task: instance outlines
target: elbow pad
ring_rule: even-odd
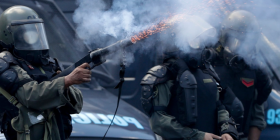
[[[142,89],[141,94],[141,104],[145,112],[148,116],[150,116],[154,110],[165,110],[166,107],[157,106],[153,106],[153,104],[152,99],[153,99],[155,95],[153,90],[154,86],[160,83],[163,83],[169,80],[169,75],[167,71],[167,68],[164,66],[158,65],[160,66],[156,66],[150,69],[144,77],[141,82]]]
[[[180,113],[179,117],[176,117],[177,120],[184,126],[188,126],[192,125],[196,123],[197,115],[197,82],[194,76],[190,71],[186,70],[187,71],[184,71],[180,77],[179,81],[181,88],[183,88],[182,92],[181,94],[176,96],[177,100],[178,100],[177,105],[178,110]]]

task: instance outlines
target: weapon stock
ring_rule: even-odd
[[[81,59],[61,72],[61,73],[57,75],[50,79],[52,80],[56,79],[56,78],[65,76],[69,74],[77,67],[84,63],[94,63],[94,65],[92,68],[105,62],[104,56],[109,55],[107,54],[113,53],[120,49],[133,44],[136,42],[132,42],[130,38],[126,38],[128,39],[121,40],[115,43],[104,48],[99,48],[90,52],[89,53],[89,54],[85,56]]]

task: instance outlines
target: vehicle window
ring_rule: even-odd
[[[37,11],[40,17],[43,18],[46,30],[46,33],[48,37],[48,40],[50,48],[50,55],[57,58],[61,61],[68,62],[72,62],[72,63],[80,59],[88,53],[88,50],[82,42],[75,37],[75,33],[71,32],[70,28],[68,24],[62,15],[53,7],[47,3],[41,2],[40,1],[40,5],[45,8],[39,9]]]

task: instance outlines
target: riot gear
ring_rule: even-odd
[[[149,70],[146,76],[142,79],[141,83],[142,87],[142,95],[141,100],[142,106],[146,113],[149,115],[154,111],[166,110],[166,107],[158,106],[153,106],[152,101],[155,96],[156,96],[153,92],[153,90],[154,86],[158,84],[163,83],[171,79],[178,79],[178,81],[183,89],[183,94],[179,94],[181,95],[177,97],[182,99],[183,100],[178,100],[178,104],[182,107],[180,107],[180,112],[184,112],[178,119],[179,122],[184,125],[191,125],[195,123],[196,122],[197,114],[197,101],[196,80],[192,74],[188,71],[188,67],[185,62],[180,59],[178,59],[174,61],[171,60],[164,63],[164,65],[154,67]]]
[[[226,108],[227,107],[237,123],[240,124],[238,127],[239,132],[244,132],[245,136],[249,135],[248,134],[250,125],[253,122],[254,127],[258,127],[261,131],[265,127],[264,118],[264,113],[265,112],[253,115],[251,112],[253,112],[255,104],[261,105],[267,98],[270,92],[271,88],[271,81],[265,73],[261,69],[259,65],[252,67],[250,61],[254,60],[254,54],[258,51],[255,49],[255,45],[258,40],[260,33],[260,29],[257,21],[255,17],[250,13],[246,11],[242,10],[238,10],[233,12],[222,22],[221,34],[219,42],[212,48],[211,52],[213,53],[215,51],[217,55],[211,62],[219,76],[221,79],[223,87],[228,87],[232,90],[234,94],[223,95],[228,97],[229,95],[230,99],[223,100],[223,104],[226,104]],[[255,123],[254,117],[258,118]],[[243,115],[242,110],[244,110],[244,118]],[[258,94],[256,98],[256,90]],[[255,60],[254,64],[258,63]],[[243,107],[239,106],[243,104]]]
[[[9,51],[13,51],[14,55],[19,58],[23,59],[29,62],[34,65],[44,65],[48,64],[49,52],[48,53],[49,48],[43,24],[43,20],[38,18],[38,14],[33,10],[27,7],[23,6],[13,6],[2,13],[0,19],[1,23],[0,24],[0,36],[1,44],[5,44],[1,47],[8,49]]]
[[[211,44],[217,40],[217,34],[216,29],[199,17],[193,16],[185,22],[184,23],[184,28],[188,28],[185,30],[191,32],[190,35],[186,35],[185,42],[179,41],[177,39],[177,42],[181,42],[187,44],[188,47],[185,47],[186,45],[183,47],[186,48],[180,55],[180,59],[181,58],[187,62],[189,67],[195,69],[200,68],[198,67],[203,67],[204,63],[203,58],[204,60],[204,55],[202,55],[204,52],[205,47]],[[178,34],[182,34],[185,32],[181,30],[183,29],[178,29]],[[181,28],[180,26],[177,28]]]
[[[147,115],[151,115],[151,114],[154,110],[154,108],[161,108],[159,107],[154,107],[152,103],[153,97],[155,96],[153,92],[153,89],[155,85],[161,83],[166,82],[169,78],[170,74],[167,74],[167,68],[164,66],[156,66],[152,68],[148,71],[148,72],[146,76],[145,75],[141,82],[142,88],[141,104],[143,108]]]
[[[18,64],[10,52],[6,51],[4,51],[0,53],[0,68],[1,66],[0,73],[0,87],[7,91],[12,95],[14,95],[18,88],[22,86],[24,84],[32,80],[33,79],[27,79],[20,81],[18,80],[18,76],[16,72],[12,69],[9,67]]]
[[[240,57],[240,56],[233,53],[232,53],[228,47],[224,47],[226,48],[223,48],[223,56],[225,64],[226,65],[230,67],[231,67],[234,72],[239,72],[243,70],[247,67],[247,65],[244,60],[244,59]]]
[[[182,88],[181,94],[175,95],[177,97],[173,97],[176,99],[171,100],[170,105],[171,107],[168,108],[167,112],[170,114],[175,116],[179,123],[183,125],[184,126],[188,126],[195,125],[195,124],[197,121],[198,114],[197,109],[198,108],[197,103],[197,83],[196,79],[192,73],[188,70],[185,70],[179,78],[177,82],[180,84],[180,88]],[[178,110],[176,113],[171,109]],[[174,87],[177,89],[178,89],[178,87]],[[178,109],[176,109],[172,108],[174,107]]]
[[[227,133],[231,135],[234,139],[238,138],[238,134],[233,129],[235,128],[235,124],[225,120],[222,122],[217,122],[217,109],[216,102],[220,99],[217,84],[221,81],[208,61],[210,56],[205,49],[209,42],[208,38],[213,41],[215,37],[216,30],[205,21],[194,18],[190,20],[193,26],[184,25],[185,29],[195,34],[181,40],[185,48],[180,47],[180,42],[176,41],[178,48],[182,49],[183,53],[178,53],[174,56],[166,58],[161,66],[162,67],[166,67],[167,72],[166,73],[165,80],[160,83],[158,82],[151,82],[150,86],[146,82],[149,76],[151,81],[158,81],[158,78],[152,78],[150,72],[143,78],[141,83],[142,87],[142,98],[149,92],[149,96],[150,108],[155,108],[149,110],[150,121],[153,131],[166,139],[186,139],[184,138],[193,139],[202,139],[198,131],[204,131],[209,133],[218,134],[219,125],[225,124],[232,126],[226,128],[221,131],[222,134]],[[223,109],[224,113],[219,114],[221,118],[225,118],[229,121],[229,116],[227,111]],[[184,33],[179,27],[178,34]],[[157,70],[159,74],[161,70]],[[227,116],[222,116],[227,113]],[[191,132],[187,130],[190,128]]]
[[[41,111],[40,109],[35,109],[25,105],[19,100],[21,99],[25,101],[24,97],[18,97],[25,93],[26,88],[30,89],[27,93],[40,91],[40,94],[51,95],[48,93],[56,93],[48,91],[60,87],[55,86],[48,88],[41,87],[37,88],[32,88],[42,82],[46,82],[42,85],[48,84],[48,82],[52,77],[56,75],[58,70],[61,70],[56,59],[49,57],[49,48],[42,19],[38,19],[38,14],[30,8],[23,6],[13,6],[3,12],[0,17],[0,45],[4,51],[0,53],[0,86],[1,94],[0,99],[2,104],[0,109],[1,117],[0,119],[1,123],[1,132],[4,132],[6,139],[14,138],[23,139],[24,136],[27,139],[37,139],[45,134],[49,137],[52,135],[46,131],[40,131],[44,127],[49,130],[58,128],[51,133],[56,135],[57,137],[59,134],[61,139],[67,139],[70,135],[72,131],[71,117],[68,108],[62,105],[54,109],[53,107],[55,103],[52,104],[51,110],[45,111],[51,114],[44,119],[45,116],[41,119],[37,113]],[[74,91],[68,90],[64,92],[75,94],[81,91]],[[32,101],[37,101],[37,97],[35,98],[28,95],[29,99],[35,99]],[[48,103],[54,100],[53,98],[45,104],[43,108],[49,105]],[[49,121],[50,126],[46,127],[48,125],[45,121]],[[50,123],[55,119],[55,123]],[[34,130],[39,128],[39,132]],[[47,99],[44,95],[44,101]],[[35,133],[29,134],[30,131]],[[58,80],[54,80],[51,82],[55,82]],[[72,86],[67,89],[73,88]],[[25,86],[22,91],[22,87]]]
[[[244,57],[249,54],[255,51],[255,45],[260,35],[260,28],[255,16],[248,12],[243,10],[238,10],[234,11],[223,21],[221,29],[221,33],[220,42],[224,48],[228,47],[230,51],[236,54],[241,55]]]

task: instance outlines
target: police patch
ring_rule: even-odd
[[[212,83],[214,81],[211,79],[203,79],[203,82],[206,83]]]
[[[254,84],[254,79],[246,78],[241,78],[241,81],[247,88],[253,86]]]

